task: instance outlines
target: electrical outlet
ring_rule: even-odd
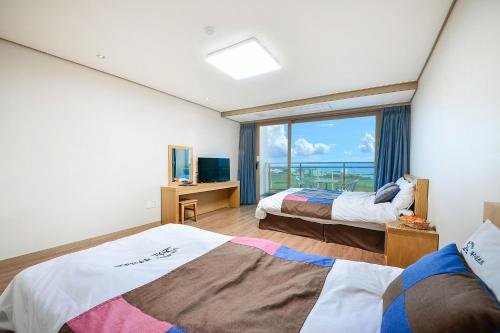
[[[159,206],[159,204],[158,200],[148,200],[146,203],[146,209],[151,209],[160,207]]]

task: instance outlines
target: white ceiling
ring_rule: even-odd
[[[1,0],[0,5],[0,37],[94,68],[119,76],[220,111],[237,109],[339,92],[416,80],[441,26],[452,0],[319,0],[311,1],[289,0],[220,0],[206,1],[184,0],[157,0],[147,1],[125,0],[82,0],[78,1],[56,0]],[[210,66],[203,58],[209,53],[250,37],[256,37],[282,65],[282,69],[256,77],[237,81]],[[212,35],[205,34],[205,26],[212,26],[216,29]],[[95,54],[104,54],[106,59],[98,59]]]

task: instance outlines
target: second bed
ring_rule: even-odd
[[[283,232],[316,239],[327,242],[351,246],[374,252],[384,253],[385,222],[395,220],[402,214],[413,214],[420,217],[427,217],[428,180],[410,175],[406,175],[397,182],[409,190],[403,191],[390,202],[374,204],[374,198],[375,194],[371,192],[348,192],[293,188],[278,193],[260,200],[255,214],[259,221],[259,228]]]

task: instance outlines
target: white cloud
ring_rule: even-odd
[[[344,151],[344,154],[349,156],[352,155],[352,151]]]
[[[287,140],[288,142],[287,134],[285,130],[285,125],[273,125],[264,127],[264,129],[261,133],[261,140],[265,140],[265,144],[267,156],[275,158],[286,157],[288,153],[288,149]],[[299,137],[294,143],[291,154],[303,156],[320,155],[328,153],[336,144],[316,143],[311,143],[304,138]]]
[[[267,132],[263,137],[265,137],[268,150],[269,157],[283,157],[287,156],[288,151],[287,144],[287,136],[285,132],[285,125],[273,125],[271,126],[266,126],[265,128]]]
[[[334,126],[334,123],[321,123],[316,125],[319,127],[330,127]]]
[[[334,145],[330,144],[320,143],[311,143],[304,138],[300,138],[295,141],[294,146],[293,152],[298,155],[305,156],[316,155],[327,154]]]
[[[369,133],[365,133],[365,136],[361,139],[362,143],[362,144],[358,146],[358,147],[361,152],[370,153],[374,153],[375,151],[375,139],[373,135]]]

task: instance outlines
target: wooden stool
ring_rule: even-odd
[[[185,199],[179,201],[180,219],[180,223],[184,225],[184,216],[185,210],[189,210],[193,211],[194,215],[194,221],[197,221],[197,199]]]

